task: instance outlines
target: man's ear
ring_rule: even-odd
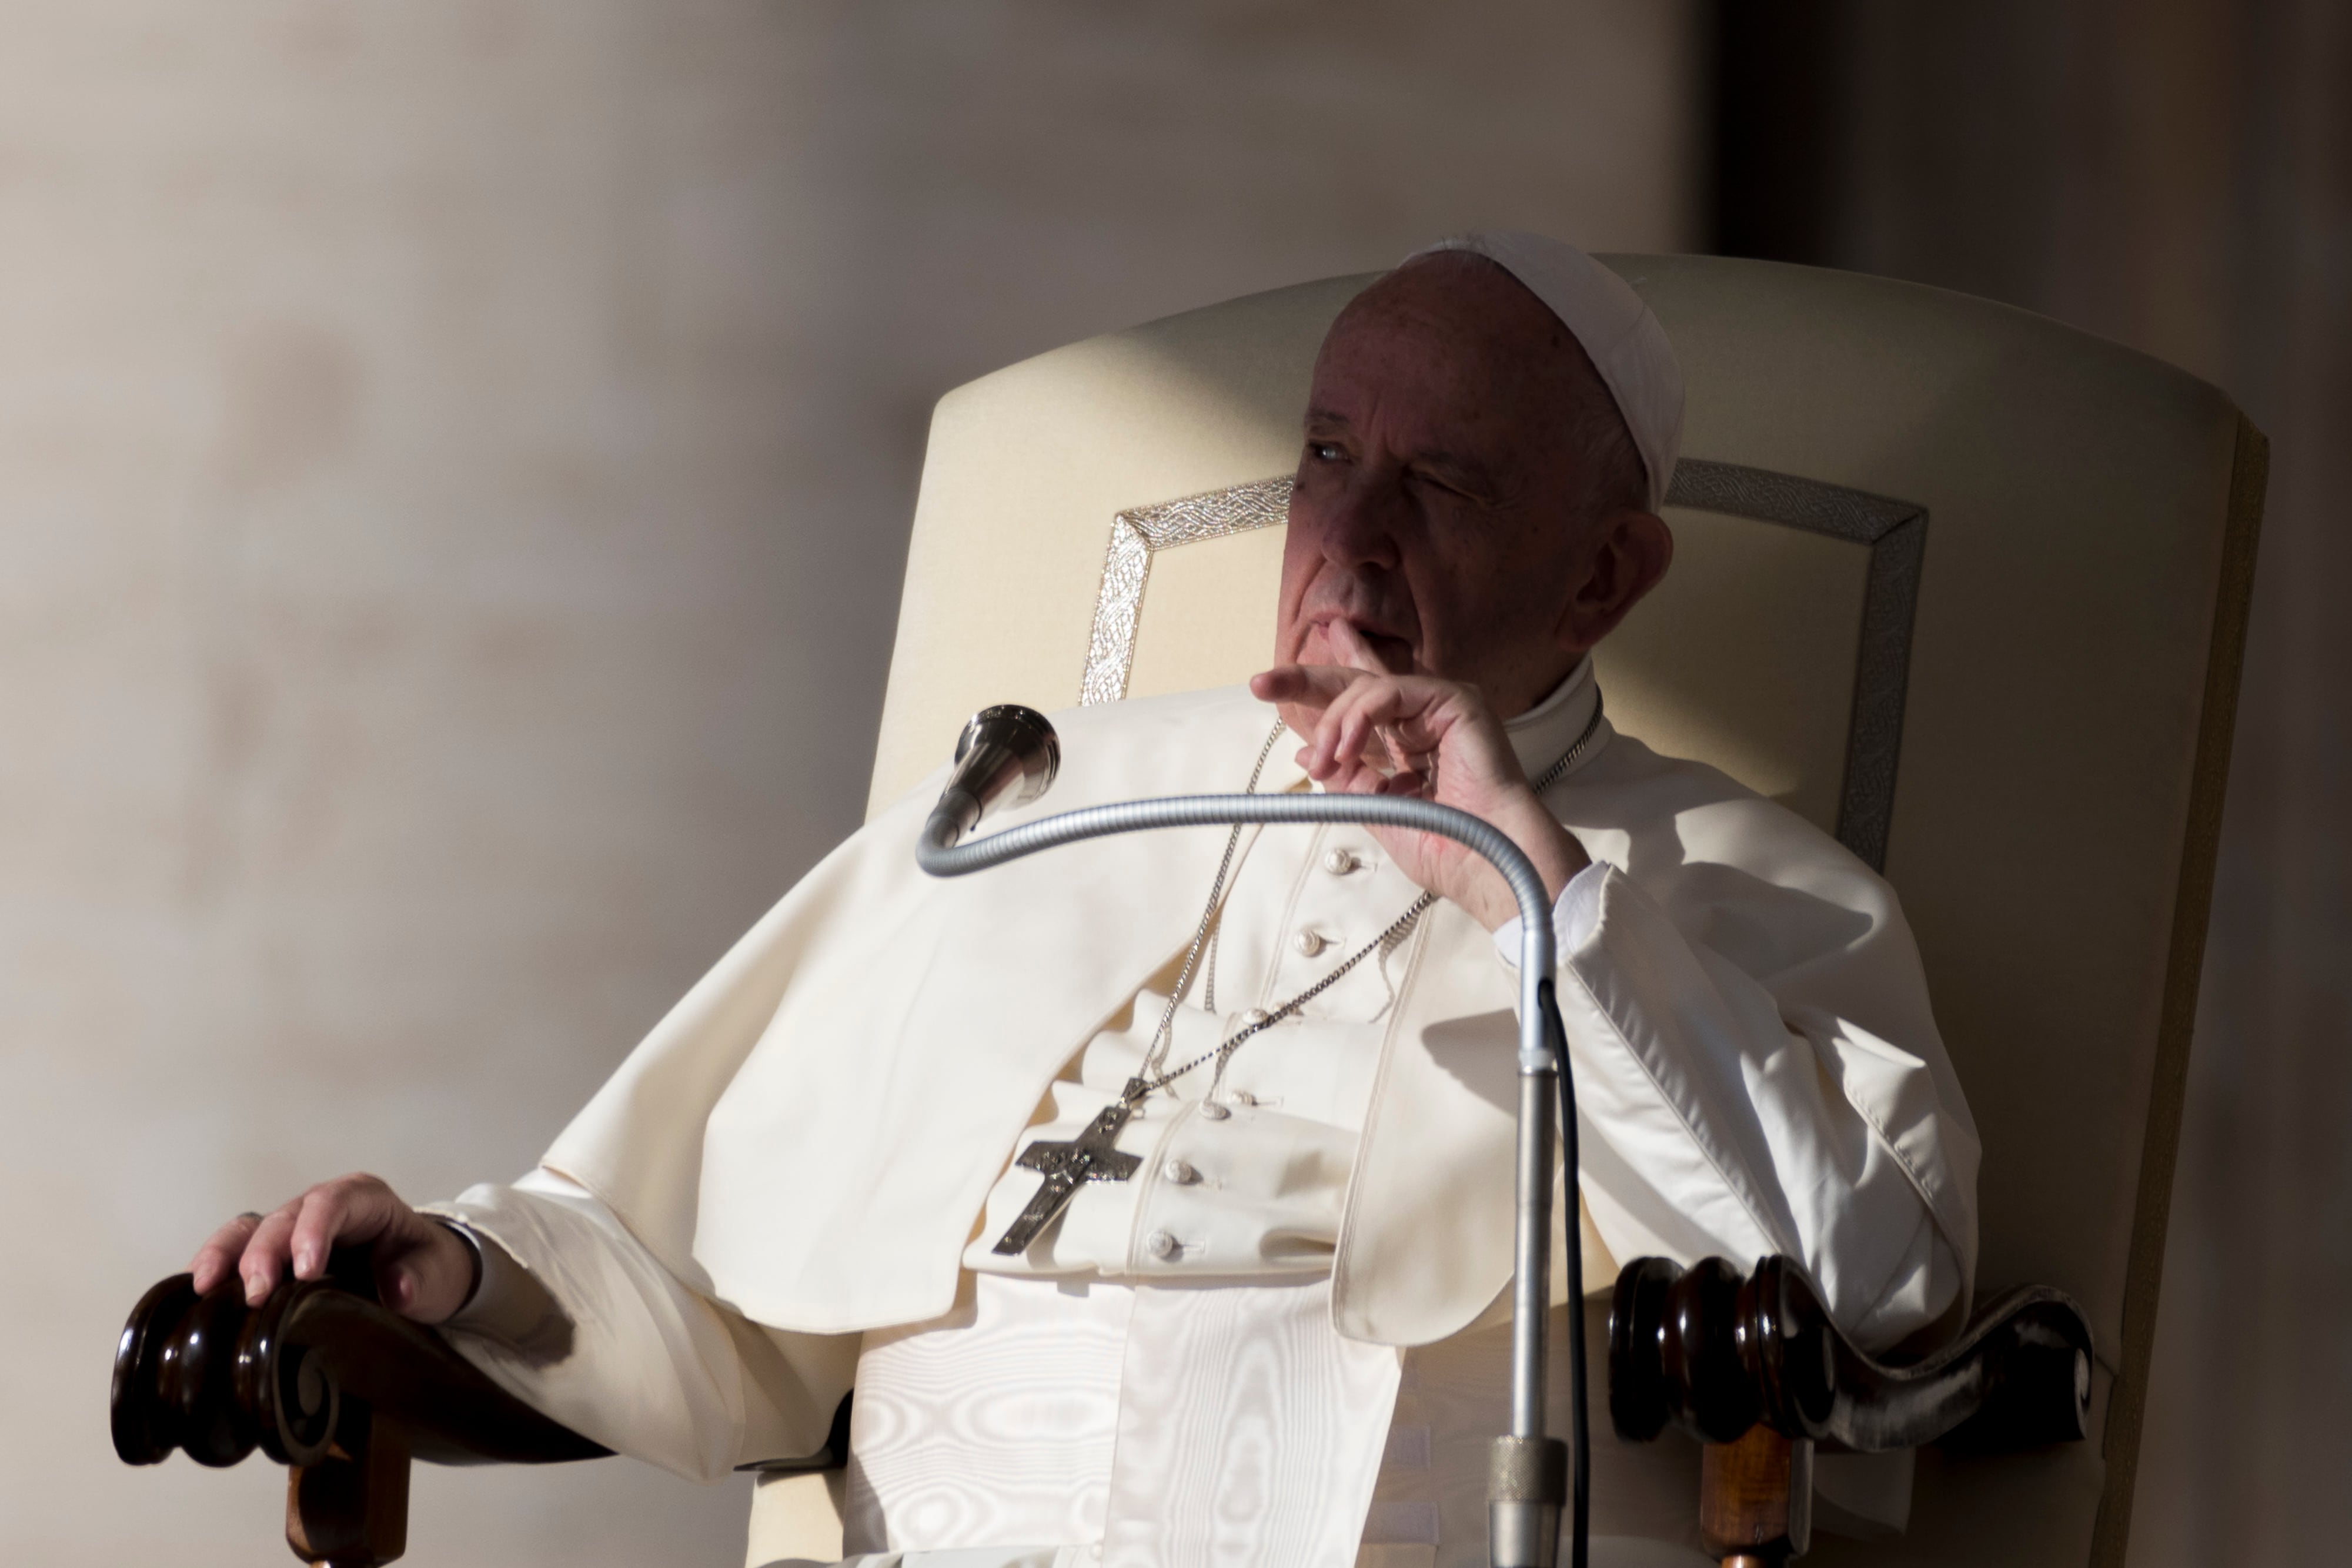
[[[1627,613],[1664,579],[1674,557],[1674,538],[1670,528],[1661,517],[1643,511],[1627,509],[1593,525],[1594,540],[1562,614],[1558,634],[1562,646],[1578,654],[1585,653],[1616,628]]]

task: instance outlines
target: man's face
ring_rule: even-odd
[[[1568,610],[1576,583],[1591,570],[1592,532],[1574,520],[1579,493],[1571,383],[1576,353],[1555,318],[1507,274],[1476,257],[1441,255],[1416,263],[1374,285],[1348,308],[1325,341],[1314,374],[1286,537],[1275,653],[1276,664],[1343,664],[1330,625],[1344,619],[1391,674],[1423,673],[1479,686],[1501,716],[1524,711],[1563,677],[1588,646]]]

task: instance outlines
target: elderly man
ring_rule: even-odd
[[[419,1214],[371,1177],[346,1177],[222,1228],[194,1260],[199,1289],[318,1274],[331,1244],[372,1244],[387,1301],[451,1335],[507,1386],[589,1437],[684,1474],[707,1477],[816,1452],[852,1383],[845,1549],[945,1568],[1097,1562],[1478,1563],[1485,1439],[1503,1427],[1510,1239],[1515,904],[1493,871],[1448,841],[1347,828],[1145,835],[1059,852],[954,883],[920,878],[911,860],[926,789],[830,855],[677,1006],[527,1176]],[[1418,793],[1486,818],[1526,850],[1557,899],[1561,998],[1584,1121],[1579,1187],[1588,1253],[1800,1257],[1850,1333],[1875,1347],[1932,1334],[1965,1311],[1973,1265],[1976,1138],[1932,1022],[1916,949],[1890,890],[1830,839],[1709,768],[1659,757],[1606,725],[1588,654],[1668,569],[1673,541],[1658,513],[1680,435],[1680,380],[1657,322],[1616,277],[1557,241],[1493,235],[1433,246],[1371,286],[1339,317],[1317,361],[1286,543],[1274,667],[1238,688],[1067,714],[1055,809],[1153,793],[1311,789]],[[1607,1441],[1596,1455],[1596,1561],[1668,1562],[1691,1509],[1686,1479],[1660,1497]],[[1843,1500],[1899,1523],[1907,1471],[1880,1469]],[[1085,1140],[1104,1180],[1049,1185],[1058,1150]]]

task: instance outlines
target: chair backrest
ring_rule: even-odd
[[[1706,758],[1837,833],[1896,885],[1923,947],[1940,1022],[1983,1134],[1981,1286],[2053,1282],[2084,1303],[2098,1338],[2092,1442],[2047,1455],[1973,1460],[1923,1455],[1910,1532],[1867,1547],[1822,1540],[1816,1561],[2121,1563],[2263,481],[2264,442],[2221,392],[2160,362],[2015,309],[1935,289],[1826,271],[1706,257],[1604,257],[1646,296],[1675,341],[1690,388],[1686,434],[1669,512],[1678,542],[1673,573],[1598,655],[1612,719],[1663,750]],[[1313,353],[1333,315],[1367,279],[1350,277],[1244,298],[1037,356],[950,392],[933,417],[872,797],[890,800],[943,760],[964,717],[992,701],[1054,706],[1236,681],[1265,663],[1286,494]]]

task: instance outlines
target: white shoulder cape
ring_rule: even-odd
[[[940,784],[936,778],[868,824],[818,865],[676,1006],[558,1139],[542,1163],[594,1192],[680,1281],[767,1326],[837,1333],[931,1319],[951,1307],[963,1250],[992,1186],[1057,1071],[1185,945],[1223,842],[1217,829],[1143,833],[1067,847],[953,882],[928,879],[913,864],[914,837]],[[1973,1260],[1976,1135],[1936,1034],[1912,938],[1885,884],[1821,831],[1703,765],[1664,758],[1604,728],[1601,750],[1546,798],[1597,859],[1612,862],[1670,925],[1753,974],[1783,1010],[1904,1050],[1841,1075],[1843,1093],[1892,1146],[1960,1258]],[[1350,1338],[1418,1345],[1454,1333],[1494,1302],[1510,1275],[1516,983],[1482,927],[1444,902],[1423,922],[1410,977],[1391,1024],[1334,1265],[1334,1322]],[[1065,766],[1050,796],[1004,822],[1117,800],[1235,789],[1272,721],[1269,708],[1235,688],[1076,709],[1057,716]]]

